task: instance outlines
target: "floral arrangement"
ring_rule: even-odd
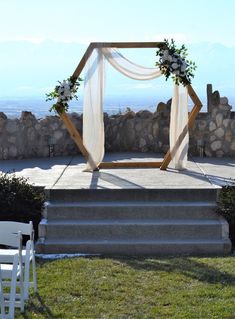
[[[170,42],[164,38],[164,44],[157,50],[156,55],[159,56],[159,62],[156,62],[156,66],[158,66],[162,72],[166,77],[166,81],[172,74],[173,81],[177,84],[181,83],[185,86],[191,84],[191,80],[194,76],[193,72],[197,67],[193,61],[187,59],[187,48],[183,44],[178,50],[173,39],[172,38]]]
[[[68,104],[73,98],[78,99],[76,93],[80,85],[81,78],[78,78],[77,80],[72,77],[62,81],[58,81],[59,85],[56,86],[53,91],[47,94],[46,95],[46,101],[51,101],[49,100],[57,99],[57,101],[55,104],[54,103],[50,109],[51,112],[53,110],[59,113],[62,113],[68,111],[69,104],[68,106]]]

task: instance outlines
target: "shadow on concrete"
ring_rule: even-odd
[[[197,157],[193,157],[193,161],[199,164],[203,164],[207,165],[207,164],[211,166],[215,165],[216,166],[226,166],[235,168],[235,160],[231,158],[216,158],[202,157],[204,158]]]
[[[11,172],[9,173],[16,172],[20,172],[25,169],[29,169],[38,168],[44,170],[49,170],[56,166],[62,165],[67,166],[71,163],[72,159],[72,157],[54,157],[50,158],[37,158],[18,160],[1,160],[0,163],[0,171],[5,172]],[[82,156],[79,163],[83,163],[84,162]]]
[[[138,184],[128,181],[128,180],[109,173],[103,172],[96,172],[96,171],[92,173],[92,177],[90,185],[89,189],[90,188],[94,189],[99,188],[105,188],[104,186],[100,186],[99,184],[99,180],[100,180],[104,181],[121,188],[138,188],[143,189],[144,187]]]

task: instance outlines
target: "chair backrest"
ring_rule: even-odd
[[[20,231],[22,235],[29,235],[31,238],[33,231],[33,227],[32,222],[28,223],[24,223],[8,221],[0,221],[0,245],[5,245],[14,247],[18,247],[19,241],[17,236]]]
[[[0,226],[2,231],[3,228],[6,228],[9,232],[16,233],[19,231],[21,231],[22,235],[28,235],[30,236],[33,230],[33,224],[31,220],[29,223],[24,223],[12,221],[0,221]]]

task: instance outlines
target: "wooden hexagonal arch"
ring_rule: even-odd
[[[193,125],[194,121],[202,106],[201,102],[191,85],[187,85],[188,93],[194,105],[188,117],[188,124],[185,126],[177,140],[174,147],[173,146],[172,152],[168,151],[164,157],[163,161],[159,162],[103,162],[98,165],[97,169],[114,168],[159,168],[162,170],[166,170],[171,160],[171,153],[173,153],[178,149],[188,131]],[[109,47],[122,48],[156,48],[164,46],[164,42],[113,42],[109,43],[90,43],[85,53],[79,63],[72,76],[73,79],[77,79],[80,75],[83,69],[93,50],[97,48]],[[88,160],[89,154],[83,143],[82,138],[66,112],[61,112],[63,113],[58,113],[60,117],[64,123],[71,137],[75,142],[85,159]]]

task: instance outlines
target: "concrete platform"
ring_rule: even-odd
[[[59,157],[35,159],[11,160],[0,160],[0,171],[5,172],[10,172],[15,171],[17,176],[23,176],[29,179],[29,182],[37,186],[42,186],[51,189],[111,189],[146,188],[218,188],[228,183],[235,178],[235,159],[223,158],[224,159],[212,158],[189,158],[187,170],[183,171],[178,171],[169,167],[167,171],[162,171],[158,169],[103,169],[98,172],[89,173],[83,171],[85,167],[85,162],[82,156],[70,156],[66,157]],[[111,153],[106,155],[104,161],[157,161],[161,160],[161,155],[150,153]]]

